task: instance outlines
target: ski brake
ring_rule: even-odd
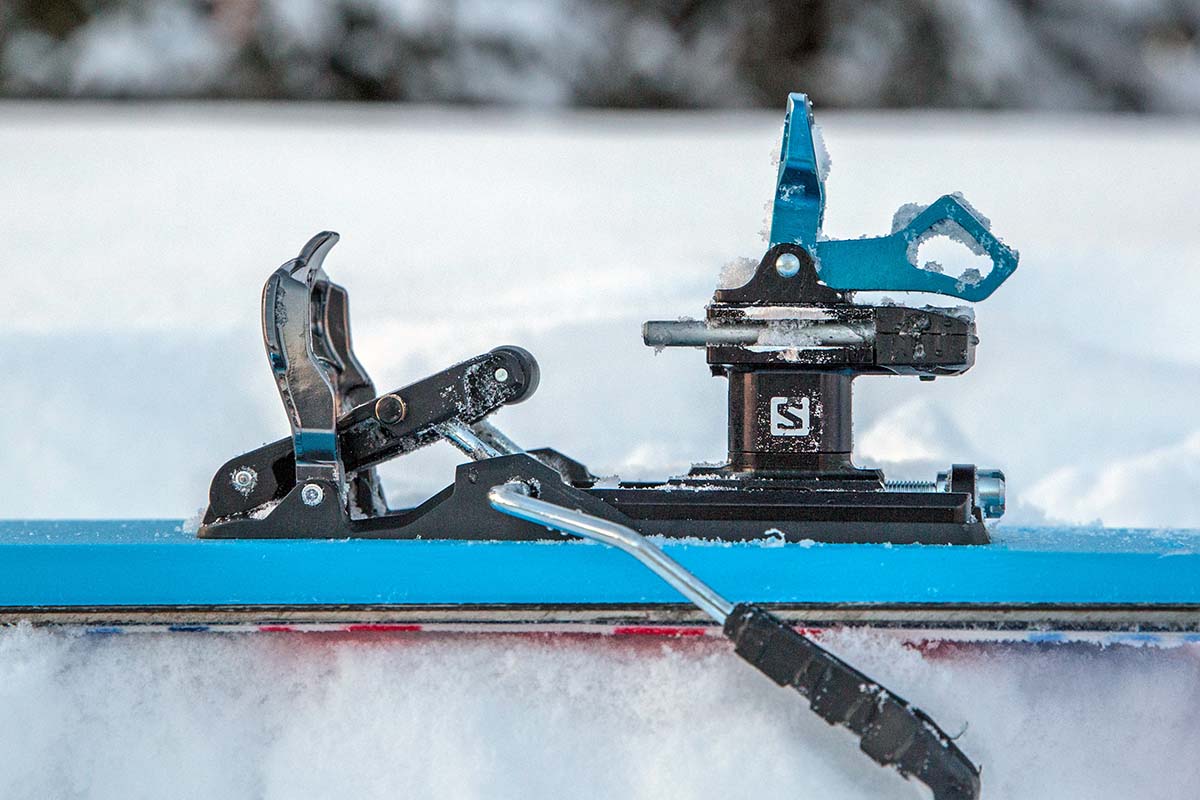
[[[514,517],[619,548],[639,560],[721,625],[725,635],[734,643],[736,653],[780,686],[791,686],[809,701],[811,709],[829,723],[847,728],[858,737],[862,751],[881,766],[894,766],[904,777],[914,777],[932,789],[936,800],[974,800],[980,793],[980,771],[929,716],[760,607],[749,603],[732,604],[631,528],[536,498],[537,489],[519,481],[493,487],[488,496],[493,508]]]

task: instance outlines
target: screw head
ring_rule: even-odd
[[[378,420],[385,424],[395,424],[403,420],[406,414],[406,405],[402,398],[395,394],[388,394],[379,398],[375,406],[375,414]]]
[[[236,468],[231,476],[231,484],[233,488],[244,496],[248,496],[257,485],[258,477],[257,473],[253,468],[246,466]]]
[[[786,252],[779,255],[775,262],[775,267],[777,272],[781,277],[788,278],[796,276],[801,268],[800,260],[794,253]]]
[[[494,377],[497,382],[503,383],[509,380],[510,375],[507,369],[503,367],[498,367],[494,373]]]
[[[325,493],[321,486],[311,483],[305,485],[302,489],[301,494],[301,498],[304,504],[308,506],[316,506],[322,503]]]

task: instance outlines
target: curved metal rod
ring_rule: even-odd
[[[639,533],[628,527],[588,514],[531,497],[526,484],[515,481],[493,487],[488,494],[489,503],[497,510],[515,517],[616,547],[635,557],[717,622],[723,626],[734,605],[689,572]]]

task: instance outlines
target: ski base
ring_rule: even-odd
[[[721,635],[721,631],[692,606],[667,604],[620,607],[602,606],[246,606],[68,607],[7,608],[0,610],[0,624],[29,624],[67,628],[88,633],[183,632],[274,632],[411,633],[642,635],[676,637]],[[794,605],[770,606],[772,613],[810,636],[841,629],[867,629],[895,635],[907,641],[1010,642],[1052,643],[1057,642],[1165,646],[1200,643],[1200,606],[1156,607],[1130,606],[1097,607],[941,605],[868,606]]]

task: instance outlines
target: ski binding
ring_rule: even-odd
[[[652,535],[727,540],[783,539],[852,543],[984,544],[989,541],[985,521],[1004,511],[1004,473],[956,463],[931,482],[888,482],[880,470],[858,468],[851,462],[851,382],[861,375],[908,375],[928,379],[961,374],[972,366],[978,340],[971,310],[854,303],[855,290],[920,290],[972,301],[988,297],[1016,268],[1017,254],[990,234],[985,220],[959,197],[947,194],[884,237],[841,241],[823,240],[824,186],[816,158],[809,101],[798,93],[789,99],[769,249],[743,286],[717,288],[704,321],[649,321],[642,338],[651,347],[703,346],[711,372],[728,380],[728,460],[659,482],[601,483],[581,462],[551,449],[524,450],[487,420],[495,410],[530,398],[539,383],[538,364],[527,351],[502,346],[385,395],[378,393],[352,351],[347,292],[329,280],[322,263],[338,235],[321,232],[270,277],[263,291],[262,322],[269,362],[291,426],[291,436],[231,459],[215,473],[199,536],[206,538],[356,538],[538,540],[551,536],[544,527],[493,513],[486,499],[488,488],[517,479],[537,484],[544,497]],[[444,439],[472,459],[457,469],[453,484],[413,509],[389,510],[375,469],[376,465]],[[914,265],[915,244],[936,233],[950,232],[993,260],[988,275],[949,276]]]

